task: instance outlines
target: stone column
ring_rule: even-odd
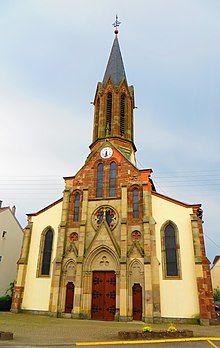
[[[51,288],[49,308],[50,313],[55,316],[59,315],[58,312],[58,307],[61,308],[61,307],[58,303],[60,296],[61,275],[62,273],[62,264],[65,246],[66,238],[66,228],[68,216],[69,198],[70,192],[70,188],[64,190],[64,191],[62,211],[61,219],[61,223],[58,232],[57,246],[56,253],[56,257],[54,263],[52,278],[51,284]]]
[[[31,221],[25,228],[23,232],[23,240],[22,244],[21,255],[18,261],[18,266],[16,282],[15,284],[13,296],[11,311],[16,313],[20,311],[22,303],[24,290],[26,274],[27,270],[28,257],[29,253],[31,237],[33,225]]]
[[[128,244],[127,237],[127,223],[128,205],[128,201],[127,184],[122,184],[121,191],[121,244],[121,248],[120,271],[119,291],[120,297],[120,312],[119,319],[123,321],[123,320],[127,321],[128,309],[128,296],[127,273],[127,242]]]
[[[212,286],[211,280],[210,269],[209,265],[210,263],[206,256],[205,251],[202,223],[202,219],[198,217],[196,213],[198,208],[194,208],[194,214],[191,214],[191,218],[192,232],[194,246],[195,260],[195,264],[197,283],[198,293],[200,312],[200,323],[204,325],[209,325],[211,319],[216,319],[216,315],[214,309],[214,304]]]
[[[77,265],[76,276],[75,289],[74,304],[73,313],[73,317],[78,317],[81,315],[83,315],[82,310],[82,305],[83,287],[82,280],[83,270],[83,266],[82,268],[83,263],[85,247],[85,241],[86,227],[88,212],[88,188],[84,188],[83,191],[82,210],[81,215],[81,219],[79,235],[79,241],[78,252]]]

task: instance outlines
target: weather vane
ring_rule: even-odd
[[[118,21],[118,17],[116,14],[116,19],[114,23],[111,25],[115,26],[113,27],[116,28],[114,32],[116,34],[118,34],[118,29],[117,29],[121,23],[121,22]]]

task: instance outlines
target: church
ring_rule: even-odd
[[[18,263],[18,270],[11,312],[27,312],[58,317],[127,321],[135,320],[149,322],[177,321],[184,322],[200,319],[201,323],[208,324],[215,316],[209,264],[205,251],[202,221],[201,204],[187,204],[157,192],[153,182],[151,169],[138,169],[136,165],[133,125],[133,113],[135,108],[134,87],[128,84],[118,39],[118,32],[116,24],[115,36],[103,80],[97,84],[94,100],[94,113],[93,136],[89,154],[82,168],[72,176],[65,177],[65,187],[62,198],[33,214],[28,214],[28,223],[25,229],[21,253]]]

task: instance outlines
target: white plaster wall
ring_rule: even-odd
[[[211,277],[213,290],[218,287],[220,288],[220,261],[219,259],[213,267],[212,266],[211,273]]]
[[[199,313],[199,307],[197,286],[196,279],[194,256],[192,233],[190,215],[192,212],[192,208],[187,208],[156,196],[152,196],[152,207],[153,217],[156,223],[155,227],[156,233],[156,245],[157,257],[160,264],[159,269],[160,285],[161,307],[161,313],[162,317],[190,318]],[[182,276],[180,280],[167,280],[163,279],[161,249],[161,227],[168,220],[172,221],[177,225],[179,233],[180,251],[181,272]]]
[[[20,256],[23,234],[21,226],[20,226],[9,208],[1,211],[0,214],[0,255],[3,256],[2,262],[0,262],[0,296],[5,295],[5,292],[8,288],[10,283],[16,279],[17,267],[17,262]],[[2,236],[3,231],[7,232],[4,238]]]
[[[35,310],[42,310],[47,311],[48,309],[50,293],[52,269],[53,265],[53,261],[55,257],[56,253],[57,241],[58,233],[58,229],[61,219],[62,201],[36,216],[32,216],[33,225],[28,262],[24,294],[22,305],[22,309]],[[41,235],[43,231],[47,226],[51,226],[54,230],[54,235],[52,251],[50,275],[51,276],[43,278],[41,277],[37,277],[37,268]]]

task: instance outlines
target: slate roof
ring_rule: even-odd
[[[124,78],[126,82],[127,81],[121,53],[117,36],[116,34],[113,44],[108,62],[104,76],[104,77],[102,82],[105,86],[110,76],[115,86],[119,86],[120,83]]]

